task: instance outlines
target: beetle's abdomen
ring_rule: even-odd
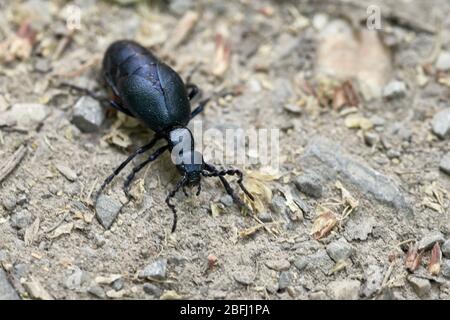
[[[108,48],[103,61],[103,67],[105,79],[114,92],[121,100],[125,108],[155,131],[165,130],[174,126],[186,126],[190,118],[190,105],[184,83],[177,73],[168,66],[161,62],[145,48],[132,41],[123,40],[115,42]]]

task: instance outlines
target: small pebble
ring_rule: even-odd
[[[220,201],[224,206],[229,207],[233,205],[233,200],[231,196],[229,195],[225,195],[220,198]]]
[[[16,206],[16,199],[11,195],[4,195],[4,196],[2,200],[2,204],[6,211],[13,211]]]
[[[441,171],[449,175],[450,175],[450,152],[448,152],[442,159],[440,162],[439,167]]]
[[[278,287],[279,290],[284,290],[291,285],[292,281],[292,276],[291,272],[287,271],[282,271],[280,274],[279,278]]]
[[[158,280],[163,280],[166,278],[167,264],[167,260],[165,259],[160,259],[151,264],[147,266],[142,270],[138,272],[138,277],[141,278],[146,278]]]
[[[152,295],[156,297],[160,297],[162,293],[164,291],[157,286],[151,283],[145,283],[143,286],[143,291],[147,294]]]
[[[124,286],[124,282],[123,278],[118,278],[120,279],[115,280],[111,285],[114,290],[118,291],[122,290]]]
[[[99,102],[91,97],[87,96],[83,96],[78,100],[73,109],[73,114],[72,121],[81,131],[86,132],[93,132],[98,131],[105,118],[105,111]]]
[[[290,265],[291,266],[289,261],[284,259],[279,259],[281,260],[270,260],[265,262],[265,265],[270,269],[277,271],[286,271],[290,269]]]
[[[332,242],[326,246],[326,249],[329,256],[336,262],[343,260],[347,260],[353,254],[355,250],[352,245],[351,245],[343,238],[340,239]]]
[[[72,182],[74,182],[77,178],[77,174],[70,168],[66,166],[61,164],[57,164],[56,167],[57,170],[68,180]]]
[[[96,214],[97,218],[100,223],[105,229],[109,229],[113,223],[122,208],[122,204],[118,201],[107,196],[103,194],[99,196],[99,197],[96,203]]]
[[[254,279],[254,274],[251,272],[247,272],[247,270],[243,270],[233,273],[233,277],[235,281],[243,285],[249,285],[253,283]]]
[[[20,230],[25,228],[31,224],[33,219],[31,213],[26,210],[22,210],[18,212],[11,215],[11,221],[10,219],[11,226],[15,228]]]
[[[441,71],[449,71],[450,69],[450,52],[448,51],[444,51],[440,53],[436,62],[436,68]]]
[[[328,286],[330,293],[335,299],[340,300],[357,300],[359,296],[360,287],[361,285],[359,281],[355,280],[338,280],[331,282]]]
[[[371,147],[375,145],[379,140],[379,138],[378,134],[369,131],[365,131],[367,132],[364,132],[364,142],[365,142],[367,146]]]
[[[397,98],[401,98],[405,97],[407,88],[405,83],[401,81],[394,80],[389,83],[384,87],[383,92],[383,97],[386,98],[390,99]]]
[[[450,258],[450,240],[446,240],[442,246],[441,249],[442,253],[446,258]]]
[[[441,139],[445,139],[450,137],[450,108],[447,108],[440,111],[436,114],[435,115],[432,120],[432,129],[433,133]]]
[[[431,285],[429,280],[412,276],[409,276],[407,279],[408,281],[411,285],[418,296],[421,297],[428,295],[431,289]]]
[[[431,233],[427,234],[419,241],[418,246],[418,250],[428,250],[432,248],[435,244],[437,241],[440,245],[444,242],[444,238],[443,235],[439,232],[429,232]]]
[[[87,291],[94,296],[98,298],[102,299],[106,298],[105,292],[104,291],[99,285],[95,284],[93,286],[89,287]]]
[[[448,259],[444,259],[441,265],[441,271],[443,276],[449,279],[450,279],[450,260]]]
[[[300,257],[294,261],[294,266],[300,271],[304,270],[308,263],[307,259],[304,257]]]

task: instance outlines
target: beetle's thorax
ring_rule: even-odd
[[[194,149],[194,141],[192,133],[188,128],[184,127],[173,128],[168,134],[166,138],[169,144],[169,149],[171,153],[171,157],[172,161],[176,166],[180,173],[186,176],[189,184],[198,184],[200,181],[201,173],[204,167],[204,163],[202,154]]]

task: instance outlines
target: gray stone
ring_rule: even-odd
[[[78,100],[73,109],[73,114],[72,121],[81,131],[86,132],[93,132],[99,130],[99,129],[105,118],[105,111],[99,102],[91,97],[87,96],[83,96]]]
[[[330,282],[328,286],[329,291],[331,296],[335,299],[340,300],[357,300],[359,296],[359,292],[361,285],[359,281],[355,280],[335,280],[337,281]]]
[[[450,108],[447,108],[440,111],[436,114],[435,115],[432,120],[432,130],[435,135],[442,139],[450,138]]]
[[[122,290],[124,286],[124,282],[123,278],[118,278],[120,279],[115,280],[111,285],[114,290],[118,291]]]
[[[353,219],[349,220],[345,226],[345,237],[349,240],[363,240],[361,241],[367,240],[370,234],[371,234],[376,223],[375,219],[371,216],[367,216],[357,215]]]
[[[25,228],[31,224],[33,220],[31,213],[26,210],[22,210],[20,211],[15,213],[11,215],[11,221],[10,219],[11,226],[15,228],[20,230]]]
[[[229,195],[225,195],[221,197],[220,201],[224,206],[228,207],[232,206],[234,202],[233,201],[232,197]]]
[[[445,240],[443,236],[440,232],[431,232],[423,236],[423,238],[419,241],[418,245],[418,249],[421,250],[428,250],[432,248],[437,241],[441,245]]]
[[[14,265],[14,270],[17,277],[20,278],[24,277],[28,272],[29,271],[29,267],[28,265],[23,263],[19,263],[19,264]]]
[[[348,243],[344,238],[341,238],[340,240],[334,241],[327,245],[326,249],[329,256],[336,262],[340,261],[341,260],[347,260],[353,254],[355,250],[353,246]]]
[[[311,197],[316,198],[320,198],[322,195],[322,182],[318,176],[313,174],[305,174],[296,178],[295,183],[295,184],[299,191]]]
[[[271,214],[267,212],[263,212],[259,214],[258,215],[258,219],[262,221],[260,222],[268,223],[273,221]]]
[[[105,229],[109,229],[119,213],[123,205],[118,201],[113,199],[103,194],[99,196],[99,197],[96,203],[96,214],[97,218],[100,223]]]
[[[7,123],[14,123],[18,126],[24,128],[34,128],[41,123],[42,123],[49,113],[49,107],[41,104],[31,103],[20,103],[12,106],[11,109],[3,113],[1,120]]]
[[[450,152],[448,152],[442,159],[440,162],[439,167],[441,171],[449,175],[450,175]]]
[[[292,284],[292,273],[288,271],[282,271],[279,276],[278,287],[279,290],[284,290]]]
[[[252,284],[255,278],[254,272],[250,269],[252,268],[240,268],[242,269],[233,273],[233,279],[237,282],[243,285],[248,285]]]
[[[443,276],[450,279],[450,260],[448,259],[444,259],[441,265],[441,272]]]
[[[95,284],[94,284],[90,287],[89,287],[87,291],[94,296],[98,298],[102,299],[106,298],[106,295],[104,291],[99,285]]]
[[[152,295],[156,297],[160,297],[163,292],[164,291],[157,286],[151,283],[145,283],[143,286],[143,291],[147,294]]]
[[[141,278],[145,278],[159,280],[163,280],[166,278],[167,266],[167,260],[165,259],[160,259],[147,266],[142,270],[138,272],[138,277]]]
[[[306,267],[308,263],[308,261],[305,257],[302,257],[295,259],[294,264],[294,266],[300,271],[304,270]]]
[[[384,276],[383,272],[383,268],[380,267],[376,265],[370,265],[365,272],[365,278],[366,280],[362,288],[361,294],[365,297],[370,297],[379,291],[381,287],[383,280]]]
[[[80,288],[83,282],[87,281],[87,276],[78,266],[74,266],[72,273],[68,276],[65,282],[65,286],[69,289],[71,290],[75,290]]]
[[[68,180],[72,182],[76,180],[77,178],[77,174],[70,168],[66,166],[61,164],[57,164],[56,167],[57,170]]]
[[[271,208],[273,211],[274,212],[278,214],[283,214],[285,211],[287,207],[286,206],[286,201],[284,197],[279,195],[275,195],[272,199]]]
[[[333,267],[335,263],[333,261],[328,255],[325,249],[319,249],[318,251],[313,254],[308,256],[307,259],[307,264],[306,268],[308,271],[312,271],[319,270],[324,274],[328,274]]]
[[[419,297],[423,297],[429,294],[431,289],[431,285],[429,280],[412,276],[408,276],[407,279],[416,293]]]
[[[401,81],[394,80],[389,83],[384,87],[383,92],[383,97],[386,98],[392,99],[393,98],[401,98],[405,97],[407,88],[405,83]]]
[[[265,262],[265,265],[270,269],[277,271],[285,271],[290,269],[290,265],[291,266],[289,261],[284,259],[279,259],[281,260],[270,260]]]
[[[312,139],[300,161],[303,167],[318,174],[324,179],[335,181],[338,175],[348,183],[352,184],[360,189],[361,193],[372,195],[376,200],[408,213],[412,213],[412,209],[411,204],[407,203],[398,185],[388,177],[369,167],[361,162],[356,160],[354,155],[346,154],[342,152],[342,147],[327,139],[319,137]]]
[[[441,249],[443,256],[447,258],[450,258],[450,240],[446,240],[442,246]]]
[[[8,279],[5,271],[0,267],[0,300],[19,300],[19,296],[15,290],[12,286]]]
[[[438,57],[437,61],[436,62],[436,67],[438,70],[445,71],[449,71],[450,69],[450,52],[448,51],[442,51]]]
[[[366,145],[371,147],[375,145],[379,140],[379,138],[378,134],[374,133],[375,132],[365,131],[363,137],[364,137],[364,141],[366,144]]]
[[[25,193],[21,193],[17,198],[16,200],[16,204],[20,206],[21,206],[27,203],[28,202],[28,198],[26,194]]]

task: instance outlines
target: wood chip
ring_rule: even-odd
[[[13,155],[0,165],[0,183],[5,179],[6,179],[11,172],[18,166],[26,154],[27,150],[26,146],[25,145],[21,145],[14,153]]]

